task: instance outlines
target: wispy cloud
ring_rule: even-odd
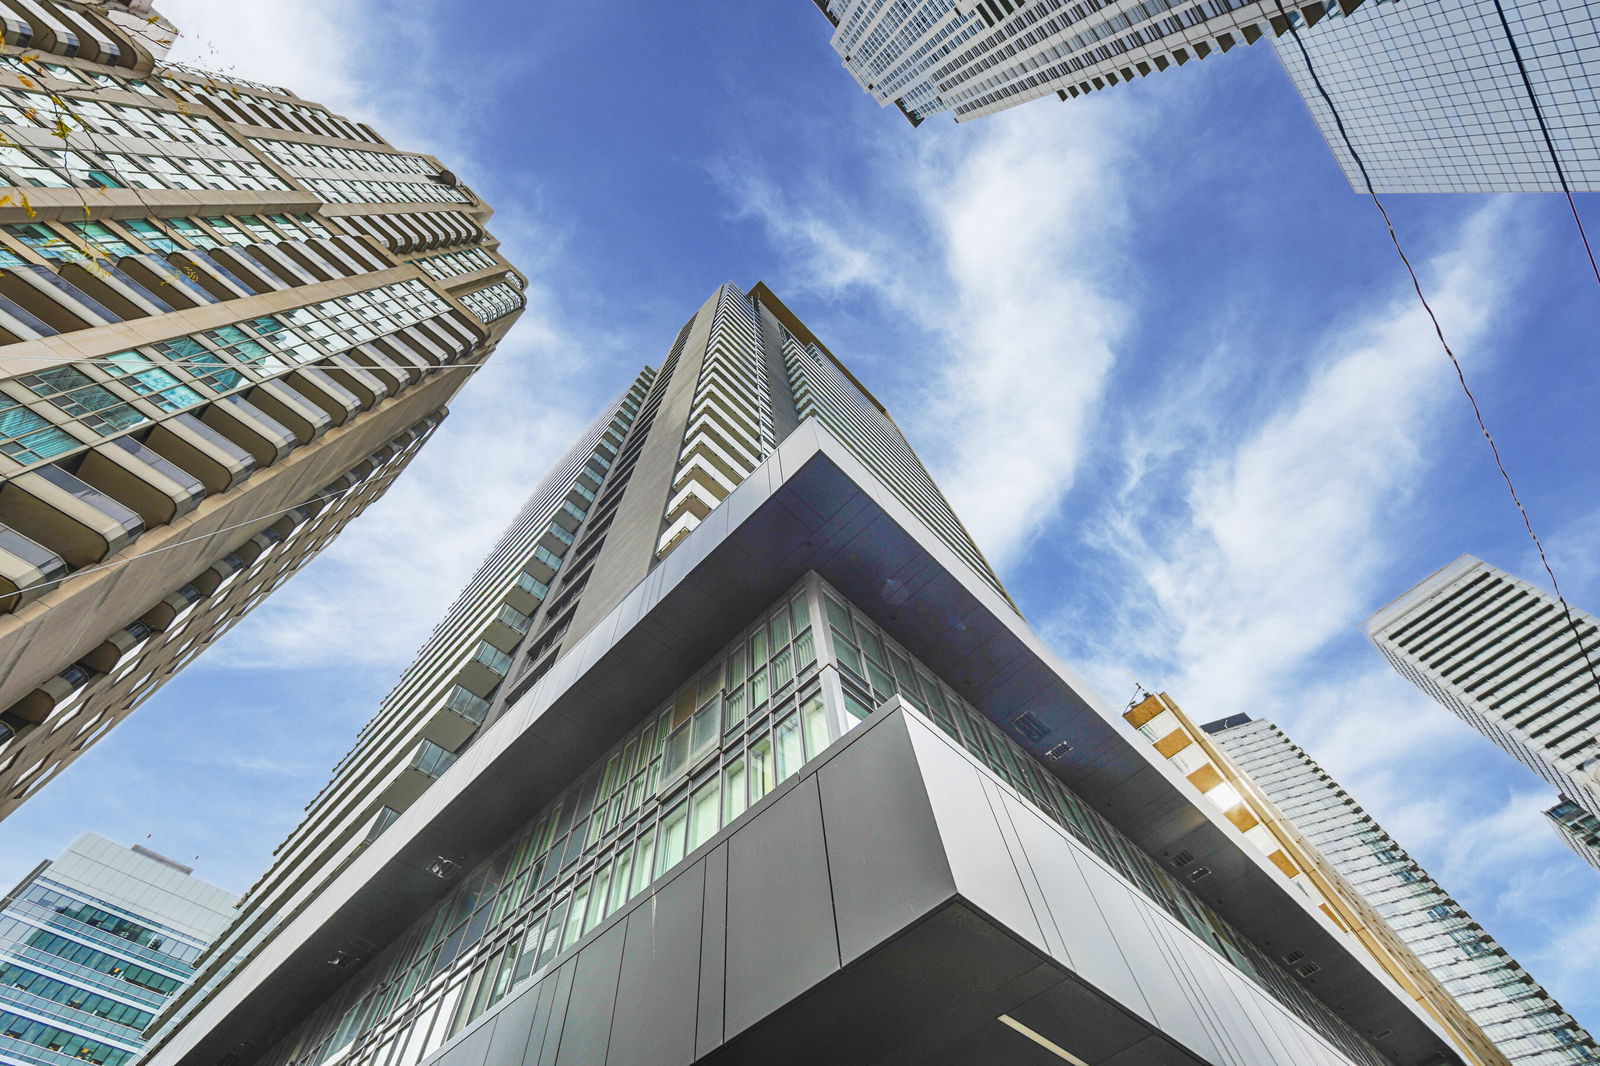
[[[1015,558],[1056,511],[1073,481],[1091,416],[1111,371],[1129,313],[1115,287],[1128,241],[1125,184],[1105,177],[1122,171],[1137,146],[1126,132],[1139,127],[1131,104],[1076,110],[1070,116],[1050,109],[1019,109],[970,127],[926,128],[915,150],[879,154],[878,168],[856,192],[757,172],[729,160],[718,173],[739,211],[760,221],[786,260],[785,288],[829,296],[866,295],[899,319],[899,334],[929,338],[915,361],[928,371],[921,406],[897,412],[957,511],[996,565]]]
[[[1402,554],[1404,507],[1427,472],[1460,400],[1432,329],[1398,275],[1365,311],[1348,318],[1322,340],[1313,335],[1302,381],[1274,389],[1281,398],[1256,420],[1237,425],[1238,389],[1248,394],[1263,352],[1242,360],[1232,351],[1189,359],[1165,400],[1160,389],[1128,419],[1121,435],[1122,486],[1088,534],[1118,572],[1112,585],[1130,592],[1118,615],[1126,624],[1101,631],[1124,657],[1132,650],[1202,714],[1225,714],[1269,703],[1315,664],[1330,643],[1354,633],[1385,570]],[[1481,354],[1511,282],[1504,268],[1506,242],[1515,240],[1504,205],[1481,209],[1426,268],[1436,308],[1460,351]],[[1214,395],[1196,404],[1196,382],[1210,379]]]

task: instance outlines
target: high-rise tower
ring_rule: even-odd
[[[187,981],[202,950],[229,923],[236,900],[231,894],[194,876],[192,869],[138,845],[127,849],[92,833],[84,833],[56,860],[42,863],[0,901],[0,1062],[17,1066],[57,1066],[73,1059],[101,1066],[122,1066],[139,1056],[144,1032],[167,999]]]
[[[1241,715],[1205,725],[1208,736],[1293,825],[1375,909],[1474,1020],[1513,1066],[1564,1066],[1575,1063],[1600,1063],[1600,1052],[1591,1036],[1377,823],[1343,787],[1275,724]]]
[[[0,221],[0,817],[25,800],[314,555],[393,480],[444,417],[448,400],[496,345],[524,303],[521,280],[482,227],[491,211],[434,157],[398,151],[373,130],[278,88],[163,63],[168,29],[147,3],[19,0],[6,9],[0,82]]]
[[[961,122],[1046,96],[1069,99],[1289,31],[1292,20],[1298,26],[1318,22],[1330,11],[1355,8],[1362,0],[1316,0],[1312,4],[1256,0],[1125,0],[1089,3],[1063,0],[813,0],[835,28],[830,43],[857,82],[883,106],[894,105],[914,124],[945,111]]]
[[[1365,625],[1367,635],[1397,671],[1590,813],[1600,817],[1600,686],[1593,671],[1600,666],[1600,627],[1593,615],[1574,609],[1570,622],[1560,603],[1549,593],[1471,556],[1462,555],[1374,614]]]
[[[1453,1039],[1271,868],[1104,704],[1041,647],[887,412],[768,289],[721,287],[684,325],[662,361],[613,402],[545,481],[375,717],[153,1035],[150,1063],[255,1066],[577,1063],[1086,1061],[1101,1066],[1206,1062],[1236,1066],[1433,1066],[1464,1061]],[[1298,973],[1284,960],[1298,950],[1320,961]]]
[[[1600,871],[1600,816],[1594,815],[1563,795],[1545,814],[1563,840],[1580,857]]]
[[[1560,191],[1563,175],[1572,190],[1600,190],[1600,148],[1591,134],[1600,122],[1600,32],[1587,0],[1375,0],[1347,13],[1335,7],[1316,26],[1299,25],[1298,40],[1283,35],[1274,41],[1280,57],[1355,191],[1365,192],[1368,177],[1378,193]],[[1360,155],[1366,178],[1345,145],[1346,135]],[[1331,97],[1339,122],[1323,97],[1323,90]]]

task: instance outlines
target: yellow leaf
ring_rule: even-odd
[[[30,219],[36,217],[37,213],[33,208],[25,192],[19,192],[21,199],[23,208]]]
[[[40,60],[40,53],[26,53],[19,57],[21,62],[27,64],[37,64]]]
[[[72,128],[63,120],[58,118],[56,121],[52,131],[55,135],[63,139],[69,138],[72,132]]]
[[[37,84],[34,80],[24,75],[19,75],[16,76],[19,83],[28,88],[36,88]]]
[[[7,194],[0,198],[0,206],[6,206],[12,203],[14,199],[13,195]]]

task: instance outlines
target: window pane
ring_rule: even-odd
[[[752,804],[770,792],[775,783],[773,752],[771,738],[763,736],[752,743],[749,750],[750,798]]]
[[[774,727],[774,745],[776,752],[777,780],[781,782],[796,772],[804,761],[802,749],[798,715],[791,713]]]
[[[664,816],[661,825],[655,871],[657,878],[677,864],[684,855],[684,846],[686,842],[688,810],[686,804],[680,803],[677,807]]]
[[[688,847],[691,851],[711,838],[719,828],[718,795],[719,780],[715,777],[696,790],[691,799],[691,834]]]
[[[723,801],[723,824],[730,823],[741,815],[746,805],[745,764],[743,758],[739,758],[724,768]]]
[[[807,751],[813,757],[823,751],[831,741],[828,718],[822,697],[819,693],[808,699],[801,708]]]

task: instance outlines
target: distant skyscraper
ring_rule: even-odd
[[[1222,814],[1194,804],[1180,778],[1039,645],[888,413],[769,290],[721,286],[685,324],[656,371],[643,371],[547,478],[374,718],[152,1036],[151,1066],[417,1066],[690,1064],[1089,1062],[1102,1066],[1206,1062],[1240,1066],[1439,1066],[1463,1062],[1454,1040],[1250,849]]]
[[[1564,1066],[1575,1063],[1600,1063],[1594,1040],[1333,778],[1275,724],[1239,716],[1204,726],[1211,738],[1294,825],[1372,905],[1514,1066]]]
[[[1316,26],[1299,26],[1299,44],[1287,35],[1274,41],[1279,54],[1355,191],[1367,189],[1327,106],[1311,80],[1301,43],[1378,192],[1457,192],[1556,191],[1562,188],[1517,59],[1521,58],[1569,185],[1576,190],[1600,190],[1600,143],[1593,134],[1600,125],[1600,23],[1590,0],[1371,0],[1346,15],[1335,6]]]
[[[1600,690],[1589,662],[1600,668],[1600,623],[1589,613],[1574,609],[1576,632],[1552,594],[1469,555],[1461,556],[1373,615],[1364,626],[1369,639],[1400,673],[1589,812],[1600,817]]]
[[[830,42],[858,83],[882,105],[895,104],[914,124],[946,110],[961,122],[1046,96],[1067,99],[1288,31],[1291,17],[1313,22],[1339,7],[1337,0],[1278,4],[1269,0],[1111,0],[1089,3],[1065,0],[813,0],[835,28]]]
[[[434,157],[399,152],[372,130],[276,87],[160,63],[169,31],[146,2],[17,0],[4,8],[0,92],[0,213],[0,818],[15,809],[310,559],[392,482],[445,416],[446,404],[494,347],[524,303],[522,284],[482,227],[491,212]]]
[[[87,832],[56,860],[42,864],[0,901],[0,1062],[17,1066],[58,1066],[76,1061],[105,1066],[121,1066],[139,1055],[143,1033],[168,998],[190,978],[201,951],[233,918],[234,896],[193,876],[192,869],[141,847],[126,848]]]
[[[1563,795],[1557,804],[1545,812],[1564,841],[1582,858],[1591,865],[1600,870],[1600,818],[1584,809]]]

